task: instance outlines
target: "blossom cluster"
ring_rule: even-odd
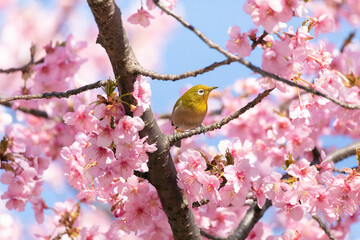
[[[130,106],[133,112],[133,117],[126,115],[123,104],[128,104],[115,91],[109,90],[106,97],[100,96],[94,106],[88,106],[82,105],[76,106],[74,112],[69,112],[64,115],[64,120],[66,124],[74,126],[79,132],[75,135],[75,141],[68,147],[64,147],[61,151],[61,155],[66,164],[66,175],[70,184],[79,191],[76,197],[79,201],[90,203],[95,200],[109,204],[113,214],[118,220],[115,225],[127,233],[142,231],[138,235],[145,234],[155,235],[163,232],[156,228],[164,229],[169,227],[166,221],[166,215],[161,211],[160,202],[155,188],[149,184],[147,180],[141,179],[134,175],[134,171],[143,172],[148,171],[147,165],[148,157],[147,152],[154,152],[156,149],[155,145],[149,145],[146,141],[147,137],[139,138],[139,132],[146,126],[140,117],[149,106],[150,88],[145,79],[139,77],[135,83],[133,95],[137,102],[136,106]],[[157,221],[160,227],[149,223]]]
[[[317,216],[325,222],[335,239],[347,239],[352,224],[358,222],[360,199],[360,173],[355,169],[344,168],[336,174],[334,165],[328,157],[330,150],[323,148],[321,138],[326,135],[344,135],[357,140],[360,133],[360,111],[344,109],[325,98],[296,90],[267,77],[239,79],[229,88],[211,95],[209,101],[216,101],[218,108],[203,121],[207,125],[228,116],[246,104],[263,89],[276,88],[271,96],[220,129],[205,135],[209,137],[221,136],[217,147],[200,143],[204,136],[198,136],[183,140],[181,148],[172,148],[172,154],[177,171],[178,185],[186,196],[200,229],[215,236],[226,237],[233,232],[245,214],[250,204],[256,204],[262,209],[268,198],[275,210],[273,223],[257,222],[247,239],[327,239],[326,233],[311,216]],[[2,135],[0,143],[0,182],[8,188],[0,195],[8,210],[24,211],[27,203],[31,204],[37,223],[44,223],[44,227],[36,229],[36,237],[42,239],[61,237],[85,239],[171,239],[172,233],[155,188],[145,178],[147,170],[148,153],[156,151],[156,146],[147,144],[147,138],[139,135],[146,125],[140,116],[150,107],[150,87],[145,78],[139,77],[134,84],[135,106],[126,101],[127,95],[119,95],[110,81],[104,89],[106,95],[82,94],[67,99],[24,101],[16,101],[11,105],[15,109],[23,107],[43,111],[46,115],[45,119],[17,112],[17,119],[26,124],[12,123],[12,116],[0,109],[0,131]],[[264,27],[265,32],[260,36],[256,28],[245,32],[236,24],[228,29],[229,38],[225,45],[225,49],[241,58],[249,56],[255,48],[261,52],[261,69],[300,84],[304,84],[346,103],[360,105],[360,66],[357,58],[360,54],[359,43],[349,41],[339,50],[324,40],[315,44],[312,40],[341,27],[343,18],[355,26],[360,24],[360,11],[358,0],[305,1],[301,0],[247,0],[243,8],[256,26]],[[75,41],[70,34],[64,42],[49,43],[44,49],[44,57],[22,73],[21,87],[11,95],[31,94],[74,89],[78,81],[85,81],[77,76],[86,60],[78,53],[85,50],[87,43]],[[154,39],[130,42],[136,52],[137,45],[147,49],[142,60],[153,68],[160,51],[156,46],[162,46],[168,23],[159,18],[155,25],[155,5],[152,0],[148,0],[126,21],[147,28],[151,23],[157,32],[146,33]],[[69,183],[76,191],[76,199],[68,199],[48,206],[42,195],[45,180],[56,160],[57,172],[64,173]],[[6,238],[19,228],[16,220],[0,211],[0,228]],[[86,212],[86,204],[94,206],[96,202],[104,203],[110,211],[112,219],[99,210]],[[312,14],[296,28],[285,24],[294,17],[303,17],[308,14],[310,8]],[[158,120],[164,133],[172,133],[170,121]],[[68,11],[75,1],[61,1],[61,8]],[[176,0],[161,0],[162,4],[171,9],[175,6]],[[273,227],[280,227],[283,231],[282,236],[274,236]],[[53,210],[53,216],[44,215],[44,209]],[[125,115],[125,108],[131,111],[131,115]],[[103,57],[98,62],[104,65]],[[209,103],[209,112],[214,110]]]
[[[7,190],[1,195],[1,199],[7,200],[6,205],[7,209],[11,210],[24,211],[26,203],[30,202],[34,211],[37,222],[41,224],[44,220],[44,209],[49,208],[41,196],[43,189],[43,180],[44,171],[48,169],[51,161],[59,155],[60,148],[71,139],[72,129],[68,127],[61,122],[52,121],[31,116],[26,115],[22,118],[32,127],[27,127],[18,123],[6,126],[4,136],[1,141],[1,168],[6,170],[1,175],[1,183],[8,185]],[[27,86],[22,88],[23,93],[37,93],[73,87],[72,79],[84,60],[79,57],[78,52],[85,44],[84,42],[75,42],[70,35],[64,43],[53,46],[50,44],[45,47],[47,53],[42,63],[34,67],[32,75],[25,79]],[[41,101],[27,102],[19,101],[13,105],[14,108],[30,106],[35,109],[50,110],[47,114],[54,117],[69,109],[67,101],[59,101],[59,106],[56,110],[54,103],[44,100]],[[11,123],[11,117],[3,113],[3,119],[4,123]],[[59,74],[53,74],[52,70],[56,70]]]

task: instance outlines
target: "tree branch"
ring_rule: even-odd
[[[268,34],[265,30],[263,33],[257,40],[253,41],[252,45],[251,46],[251,47],[253,51],[258,44],[262,44],[264,39]]]
[[[7,74],[19,71],[24,72],[26,72],[30,70],[30,68],[32,65],[42,63],[44,60],[44,58],[42,58],[39,60],[35,62],[34,58],[35,56],[36,50],[36,46],[34,45],[33,44],[30,48],[30,59],[28,63],[20,67],[15,68],[1,69],[0,68],[0,73],[5,73]]]
[[[243,107],[241,108],[237,111],[219,121],[209,125],[204,128],[202,127],[195,128],[195,129],[184,132],[177,133],[175,136],[173,135],[168,136],[170,144],[171,145],[173,145],[179,140],[203,133],[217,129],[219,129],[231,121],[237,118],[242,114],[248,110],[252,108],[257,104],[261,102],[263,98],[264,98],[269,95],[269,93],[274,89],[268,89],[261,93],[254,99]]]
[[[57,98],[67,98],[72,95],[76,95],[88,90],[95,89],[106,85],[107,81],[112,81],[110,80],[101,80],[103,81],[98,81],[94,83],[83,86],[79,88],[69,90],[65,92],[55,92],[55,91],[48,93],[37,94],[21,95],[5,98],[0,98],[0,104],[16,100],[21,100],[42,99],[48,99],[56,97]]]
[[[49,118],[48,114],[44,111],[39,110],[30,108],[23,107],[19,107],[15,109],[12,110],[17,110],[25,113],[30,114],[37,117],[41,117],[46,119],[50,119]],[[6,103],[1,103],[1,105],[11,108],[12,108],[13,104],[8,102]]]
[[[200,230],[201,235],[209,239],[214,240],[226,240],[226,238],[217,237],[210,234],[201,229]]]
[[[160,74],[156,72],[142,68],[141,66],[133,66],[133,69],[134,73],[152,78],[152,79],[165,80],[169,80],[174,81],[183,79],[191,77],[195,77],[200,74],[204,74],[205,73],[213,70],[218,67],[225,65],[227,65],[233,62],[235,62],[235,60],[234,60],[227,59],[220,62],[215,62],[212,64],[206,67],[192,71],[188,71],[181,74],[176,75],[170,74]]]
[[[297,87],[303,90],[325,98],[335,103],[336,104],[348,109],[360,109],[360,106],[355,104],[349,104],[345,102],[339,100],[321,92],[313,88],[301,85],[272,73],[268,72],[237,56],[229,52],[224,49],[218,44],[216,44],[209,39],[204,34],[194,27],[189,23],[169,9],[158,0],[153,0],[156,5],[166,13],[174,18],[178,21],[184,26],[196,34],[205,44],[221,53],[225,56],[232,61],[236,61],[257,73],[261,74],[262,76],[271,78],[277,81],[279,81],[293,87]]]
[[[141,117],[145,123],[145,127],[139,134],[142,138],[146,136],[149,144],[156,143],[157,151],[148,154],[149,158],[148,165],[149,170],[148,175],[149,181],[156,189],[172,230],[174,239],[201,239],[200,230],[196,223],[192,210],[188,207],[189,203],[179,187],[177,185],[177,172],[174,163],[170,154],[170,146],[166,136],[161,131],[156,121],[151,108],[148,108]],[[115,77],[118,81],[118,89],[121,94],[129,93],[133,91],[133,85],[138,75],[134,70],[139,64],[130,45],[123,26],[120,10],[113,0],[87,0],[93,14],[99,30],[97,42],[103,46],[107,53],[114,71]],[[126,111],[128,115],[131,115],[131,110],[127,107]],[[123,99],[130,104],[129,99]]]
[[[317,221],[319,225],[324,231],[330,240],[335,240],[335,239],[332,234],[330,230],[330,228],[329,230],[324,222],[322,222],[322,221],[318,216],[314,215],[312,215],[312,218]]]
[[[193,202],[192,204],[192,208],[197,208],[204,205],[208,204],[210,201],[209,199],[202,199],[201,201]]]
[[[360,147],[360,141],[353,143],[343,148],[341,148],[329,154],[326,159],[328,160],[326,161],[331,161],[335,163],[336,163],[348,157],[352,156],[356,154],[356,148]]]
[[[238,226],[234,231],[227,239],[230,240],[242,240],[246,239],[250,232],[253,228],[255,224],[259,221],[268,208],[273,205],[269,199],[266,199],[266,201],[263,207],[261,208],[258,207],[257,202],[254,202],[252,206],[250,207],[242,220]]]

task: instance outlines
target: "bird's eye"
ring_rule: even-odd
[[[203,95],[204,94],[204,90],[202,89],[200,89],[196,92],[200,95]]]

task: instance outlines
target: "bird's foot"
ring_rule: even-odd
[[[204,134],[205,134],[206,130],[206,126],[203,124],[201,124],[200,127],[200,132]]]
[[[178,136],[177,135],[178,132],[175,128],[173,135],[174,142],[174,146],[179,147],[181,147],[181,140],[178,140]]]

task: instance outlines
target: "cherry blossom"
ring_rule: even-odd
[[[246,28],[241,21],[227,23],[217,35],[222,42],[210,39],[212,32],[203,34],[184,3],[175,9],[176,0],[162,0],[157,4],[150,0],[131,3],[130,12],[119,3],[120,11],[129,18],[121,19],[115,6],[112,13],[115,18],[100,18],[116,37],[117,30],[111,28],[116,21],[124,41],[116,42],[129,59],[114,64],[113,49],[107,45],[114,39],[106,37],[104,29],[95,27],[99,17],[89,19],[91,4],[85,12],[80,1],[68,0],[50,4],[1,2],[0,55],[1,98],[44,93],[74,91],[88,84],[107,78],[111,79],[99,89],[92,89],[67,97],[3,101],[0,110],[0,180],[2,187],[0,210],[0,238],[19,239],[30,234],[39,239],[172,239],[179,226],[173,225],[174,218],[169,211],[186,209],[192,229],[221,238],[228,238],[252,211],[269,211],[272,216],[263,218],[248,230],[248,239],[351,239],[350,230],[358,224],[360,193],[360,175],[357,168],[359,153],[352,149],[352,163],[341,169],[336,154],[339,142],[359,141],[360,110],[343,107],[329,99],[333,98],[346,104],[360,105],[359,63],[360,46],[353,35],[348,33],[349,27],[356,28],[360,25],[360,10],[358,1],[248,0],[238,6],[238,15],[247,14]],[[251,108],[219,129],[183,139],[180,149],[171,145],[174,130],[168,114],[152,114],[158,105],[164,105],[164,113],[171,113],[172,105],[167,105],[169,94],[174,94],[175,88],[159,88],[154,81],[179,79],[165,72],[170,64],[185,65],[178,54],[175,63],[161,61],[169,54],[164,52],[171,32],[182,18],[184,26],[203,40],[203,44],[227,56],[227,61],[235,61],[228,53],[235,54],[252,71],[229,80],[224,74],[213,84],[220,87],[208,97],[208,113],[203,123],[208,126],[251,104]],[[210,62],[183,71],[185,75],[198,78],[200,72],[211,81],[211,74],[221,68],[221,60],[208,58]],[[330,96],[324,96],[277,81],[280,77]],[[26,222],[4,211],[33,212],[31,220]],[[249,103],[264,89],[276,88],[259,103]],[[49,187],[65,201],[49,199]],[[341,138],[334,146],[329,146],[328,138]],[[156,5],[171,9],[175,15],[170,16]],[[193,54],[190,39],[185,50]],[[180,200],[182,206],[173,206],[171,200]],[[174,185],[170,189],[160,185],[169,182]],[[206,20],[197,9],[198,19]],[[324,221],[325,230],[315,219]],[[170,196],[166,193],[169,189],[177,194]],[[269,72],[279,77],[270,78]],[[160,166],[163,171],[153,172]],[[178,93],[185,93],[187,86]]]
[[[128,19],[128,23],[129,22],[133,24],[139,24],[144,27],[148,27],[150,24],[150,18],[154,18],[150,13],[142,8],[140,9],[138,9],[137,13],[132,14]]]
[[[230,37],[226,44],[226,47],[230,52],[235,53],[240,57],[244,57],[250,55],[251,49],[251,47],[248,39],[246,34],[245,33],[241,34],[240,28],[238,26],[234,25],[234,26],[229,28],[228,33]]]

